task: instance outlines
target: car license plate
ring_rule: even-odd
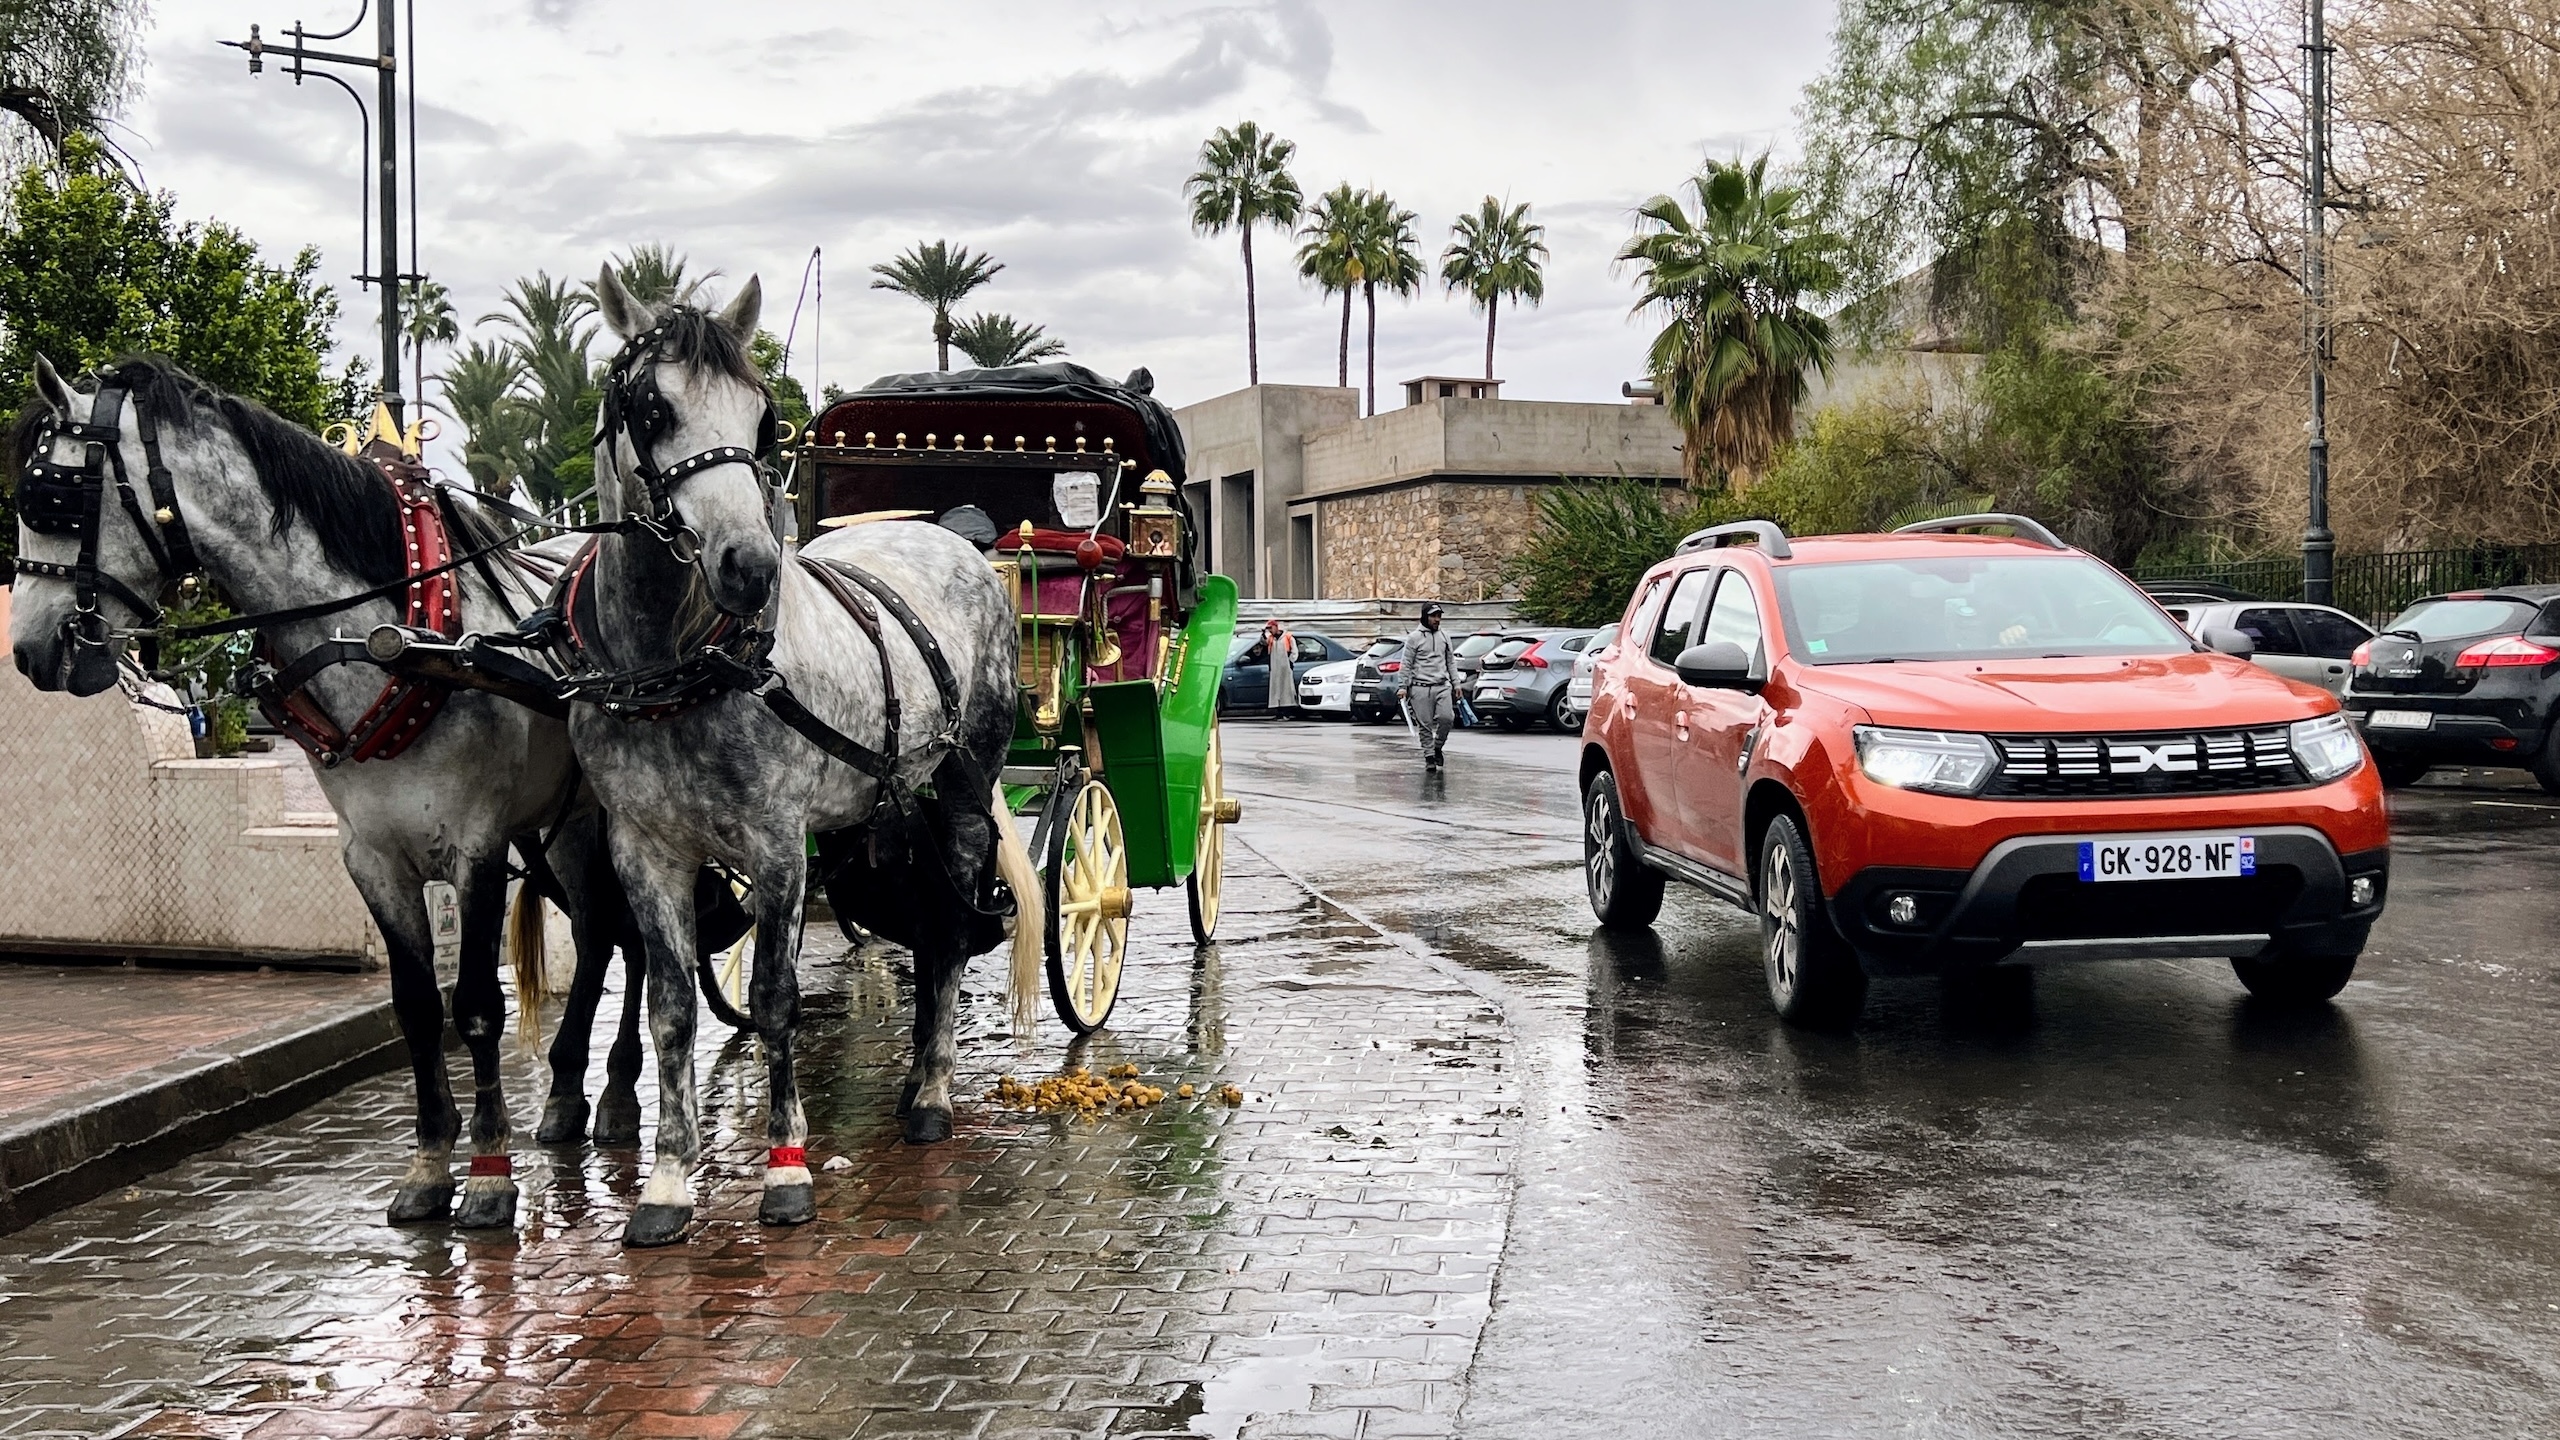
[[[2369,727],[2391,729],[2431,729],[2434,713],[2426,711],[2377,709],[2371,712],[2368,721]]]
[[[2079,877],[2086,883],[2182,878],[2234,878],[2254,875],[2256,868],[2255,837],[2242,835],[2138,835],[2095,838],[2078,842]]]
[[[1355,702],[1364,703],[1371,701],[1373,697],[1372,692],[1366,691],[1354,691],[1352,697]]]

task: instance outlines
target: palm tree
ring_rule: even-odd
[[[402,294],[403,329],[413,351],[414,394],[423,402],[425,389],[424,350],[430,344],[450,344],[459,338],[459,327],[447,288],[432,279],[418,277],[404,284]]]
[[[618,279],[632,298],[646,304],[667,304],[690,298],[712,275],[687,278],[688,258],[661,244],[650,243],[636,246],[626,255],[613,258],[612,262]]]
[[[1046,335],[1042,326],[1023,324],[1008,314],[982,312],[952,327],[951,341],[964,355],[980,368],[995,368],[1029,363],[1066,354],[1064,342]]]
[[[1713,163],[1687,184],[1696,208],[1693,216],[1674,195],[1656,196],[1638,209],[1646,227],[1623,247],[1618,258],[1639,265],[1640,312],[1659,308],[1668,320],[1649,351],[1649,370],[1687,436],[1687,465],[1692,483],[1704,482],[1709,461],[1744,489],[1794,430],[1796,410],[1809,392],[1807,371],[1830,374],[1833,350],[1829,323],[1805,303],[1835,292],[1843,281],[1838,257],[1847,242],[1819,227],[1796,188],[1768,186],[1766,154],[1752,162]]]
[[[465,429],[461,456],[475,486],[502,496],[513,488],[522,473],[527,433],[527,413],[516,390],[526,374],[510,345],[476,340],[444,367],[439,377],[447,412]]]
[[[986,255],[938,240],[919,243],[890,262],[870,267],[878,277],[871,286],[911,297],[931,307],[938,369],[947,371],[953,330],[950,310],[1005,267]]]
[[[1359,247],[1360,284],[1367,318],[1367,414],[1376,414],[1376,292],[1382,287],[1395,295],[1410,297],[1418,292],[1426,273],[1412,225],[1419,216],[1398,206],[1383,192],[1369,191],[1362,196]]]
[[[530,495],[545,508],[554,508],[586,492],[592,484],[594,428],[599,394],[589,350],[598,329],[591,319],[596,305],[582,287],[538,271],[535,276],[522,278],[501,295],[505,310],[482,317],[483,322],[500,322],[515,332],[507,349],[524,376],[518,388],[523,434],[520,477]]]
[[[1353,294],[1360,280],[1359,240],[1361,221],[1361,199],[1347,182],[1320,196],[1306,211],[1307,222],[1298,232],[1302,242],[1296,254],[1300,275],[1316,284],[1324,295],[1341,294],[1343,299],[1336,386],[1348,388],[1347,362]]]
[[[1250,119],[1231,129],[1220,128],[1204,143],[1199,156],[1200,169],[1186,180],[1185,192],[1191,203],[1194,233],[1217,235],[1233,227],[1240,232],[1247,295],[1249,384],[1258,384],[1258,332],[1252,238],[1255,227],[1267,223],[1286,231],[1299,217],[1303,194],[1287,167],[1295,149],[1294,143],[1263,131]]]
[[[1452,226],[1452,241],[1441,257],[1441,279],[1449,291],[1466,291],[1487,315],[1485,379],[1493,380],[1497,309],[1505,295],[1535,305],[1543,300],[1543,264],[1548,255],[1541,226],[1528,221],[1528,204],[1507,208],[1493,196],[1486,196],[1476,213],[1459,217]]]

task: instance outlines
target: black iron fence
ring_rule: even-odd
[[[2454,591],[2515,584],[2560,583],[2560,544],[2513,546],[2496,545],[2336,556],[2333,586],[2335,607],[2379,625],[2420,597]],[[2248,558],[2218,563],[2135,567],[2135,579],[2156,584],[2211,584],[2267,600],[2303,599],[2303,566],[2299,555]]]

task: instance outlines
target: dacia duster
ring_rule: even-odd
[[[1989,967],[2090,958],[2227,958],[2251,993],[2282,1004],[2323,1002],[2345,986],[2386,897],[2390,856],[2382,787],[2357,731],[2331,695],[2246,662],[2246,637],[2209,631],[2200,644],[2118,572],[2023,517],[1976,514],[1880,534],[1793,539],[1766,521],[1716,527],[1693,534],[1636,586],[1616,642],[1598,659],[1580,766],[1588,898],[1605,927],[1643,928],[1659,913],[1667,877],[1687,881],[1759,914],[1768,995],[1789,1021],[1838,1024],[1856,1015],[1870,975],[1976,972]]]

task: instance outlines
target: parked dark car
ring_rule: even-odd
[[[2560,585],[2529,585],[2433,596],[2417,601],[2354,653],[2346,706],[2375,758],[2386,785],[2408,785],[2439,764],[2527,768],[2547,792],[2560,795],[2560,738],[2553,734],[2555,711],[2560,711]]]
[[[1580,652],[1596,632],[1592,630],[1545,628],[1505,632],[1499,643],[1483,656],[1472,690],[1471,700],[1480,717],[1511,730],[1523,729],[1533,722],[1543,722],[1561,732],[1571,730],[1567,688]]]
[[[1248,713],[1266,710],[1270,680],[1268,652],[1258,629],[1237,633],[1223,671],[1218,705],[1221,713]],[[1328,636],[1310,632],[1293,632],[1296,644],[1293,670],[1300,671],[1315,665],[1352,658],[1354,651]]]
[[[1355,659],[1350,696],[1350,716],[1356,723],[1381,723],[1395,716],[1399,710],[1403,691],[1402,662],[1404,647],[1400,637],[1382,635]]]

